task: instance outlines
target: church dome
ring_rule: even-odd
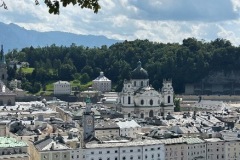
[[[138,63],[138,67],[134,69],[131,73],[131,79],[148,79],[148,72],[144,69],[141,67],[141,63],[140,60]]]

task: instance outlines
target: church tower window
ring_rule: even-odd
[[[150,103],[150,105],[153,105],[153,100],[151,98]]]
[[[144,103],[144,100],[141,100],[141,105],[145,104]]]
[[[129,95],[128,100],[128,104],[131,104],[131,97]]]
[[[172,97],[168,96],[168,103],[170,103],[171,98]]]

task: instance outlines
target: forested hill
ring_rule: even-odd
[[[31,68],[35,68],[31,74],[23,74],[21,71],[16,74],[9,68],[9,79],[16,78],[23,80],[23,87],[36,84],[37,82],[44,85],[50,81],[61,80],[70,80],[77,79],[85,83],[96,78],[99,74],[100,70],[104,72],[105,76],[112,80],[115,85],[117,91],[121,91],[123,80],[128,79],[131,71],[136,67],[139,60],[142,62],[142,67],[148,71],[150,82],[154,88],[158,89],[161,87],[163,78],[172,78],[174,88],[176,93],[180,93],[184,92],[184,85],[187,83],[198,82],[212,71],[223,71],[227,72],[240,70],[240,48],[231,45],[229,41],[222,39],[217,39],[210,42],[200,41],[194,38],[187,38],[189,39],[184,39],[182,44],[172,43],[167,44],[151,42],[147,40],[126,41],[109,46],[111,47],[104,46],[97,48],[91,48],[73,45],[69,47],[55,46],[55,45],[39,48],[24,48],[20,51],[15,51],[7,54],[7,63],[11,60],[25,61],[29,62]]]

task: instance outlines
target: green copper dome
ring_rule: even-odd
[[[138,67],[134,69],[131,73],[131,79],[148,79],[148,74],[146,70],[141,67],[141,63],[139,60],[138,65]]]

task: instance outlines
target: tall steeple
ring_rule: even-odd
[[[4,57],[3,45],[1,45],[0,60],[3,64],[5,62]]]
[[[89,97],[86,100],[86,105],[85,112],[83,112],[82,122],[83,124],[83,135],[84,141],[88,141],[95,136],[94,123],[94,112],[91,111],[91,101]]]
[[[3,45],[1,45],[0,58],[0,77],[1,81],[3,81],[6,86],[7,84],[7,76],[8,78],[7,70],[7,66],[5,60],[3,48]]]

